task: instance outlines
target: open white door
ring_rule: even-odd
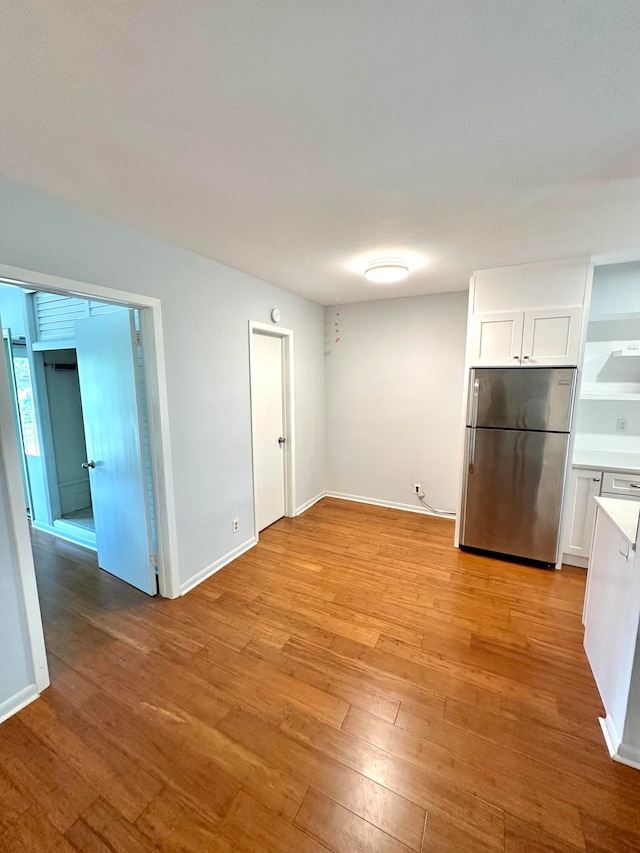
[[[151,595],[157,594],[155,562],[152,558],[151,530],[147,497],[147,485],[141,434],[142,419],[139,386],[137,379],[137,356],[133,311],[123,310],[115,313],[95,316],[75,322],[79,378],[88,458],[99,567]]]
[[[251,392],[253,443],[255,482],[255,503],[256,528],[259,532],[285,515],[285,501],[284,406],[283,383],[282,338],[253,332],[251,362]]]

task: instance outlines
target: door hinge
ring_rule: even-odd
[[[140,330],[135,330],[133,333],[133,342],[134,346],[142,347],[142,344],[141,334]]]
[[[153,553],[149,555],[149,561],[150,567],[151,569],[156,571],[157,573],[158,565],[158,558],[157,553]]]

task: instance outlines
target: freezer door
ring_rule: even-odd
[[[566,457],[569,438],[568,434],[489,429],[474,429],[467,428],[467,468],[461,545],[549,563],[556,563],[559,547],[560,521]]]
[[[529,430],[570,431],[571,417],[577,372],[575,368],[528,368],[484,368],[472,370],[469,399],[468,426]]]

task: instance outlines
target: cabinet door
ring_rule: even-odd
[[[570,474],[567,487],[563,517],[563,549],[564,561],[571,564],[571,556],[585,559],[589,558],[595,519],[596,505],[593,498],[600,494],[602,474],[598,471],[573,468]]]
[[[524,315],[524,324],[522,340],[522,365],[541,366],[577,366],[579,353],[582,312],[582,307],[569,307],[567,308],[543,309],[526,311]]]
[[[476,315],[473,319],[472,341],[471,348],[471,366],[496,366],[519,365],[521,349],[524,316],[522,311],[507,313]]]
[[[623,732],[638,626],[637,585],[634,581],[634,551],[603,512],[598,509],[594,540],[589,571],[590,575],[584,610],[584,647],[607,714],[611,716],[619,733]]]

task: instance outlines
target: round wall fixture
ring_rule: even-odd
[[[370,262],[365,272],[365,277],[370,281],[377,283],[393,283],[398,282],[406,278],[409,273],[409,268],[407,264],[404,260],[397,258],[382,258]]]
[[[273,323],[275,324],[279,323],[279,322],[281,318],[281,313],[279,309],[275,307],[273,308],[272,308],[270,313],[270,317]]]

